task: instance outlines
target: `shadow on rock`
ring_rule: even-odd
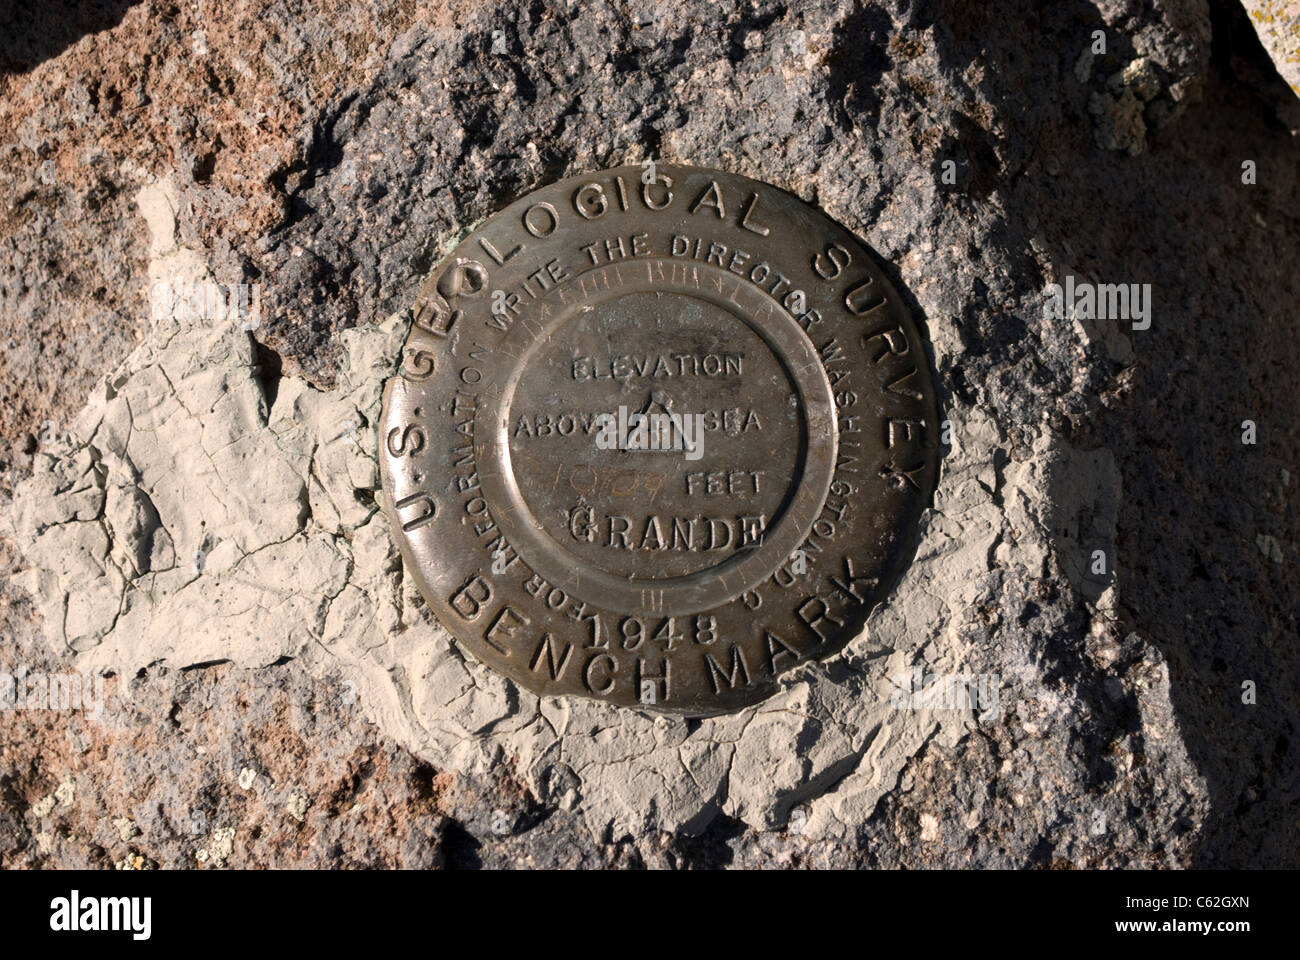
[[[0,73],[25,73],[47,60],[58,55],[86,35],[109,29],[120,23],[126,11],[139,0],[55,0],[55,2],[21,2],[6,5],[0,16]]]
[[[993,296],[966,301],[959,323],[966,351],[956,392],[992,408],[1012,437],[1030,410],[1043,413],[1088,463],[1053,477],[1062,522],[1053,535],[1061,564],[1080,597],[1095,601],[1109,582],[1090,567],[1113,527],[1117,630],[1130,657],[1137,637],[1154,644],[1169,667],[1170,732],[1184,740],[1190,764],[1178,761],[1152,734],[1142,684],[1128,683],[1118,709],[1139,713],[1146,738],[1135,755],[1135,771],[1148,761],[1165,765],[1164,782],[1190,797],[1203,777],[1211,809],[1202,824],[1182,800],[1157,794],[1158,822],[1197,829],[1192,865],[1212,867],[1293,866],[1297,863],[1297,773],[1289,755],[1297,721],[1297,514],[1289,504],[1298,441],[1293,401],[1300,386],[1300,333],[1285,313],[1300,295],[1294,264],[1300,251],[1295,144],[1276,112],[1288,94],[1235,4],[1211,4],[1213,39],[1199,67],[1174,48],[1190,29],[1178,19],[1196,4],[1156,4],[1168,30],[1133,41],[1099,20],[1098,8],[1077,3],[1041,6],[1026,20],[1042,40],[1028,63],[1021,54],[1026,44],[974,30],[965,42],[936,14],[935,35],[945,67],[958,75],[977,60],[986,66],[978,91],[998,123],[961,132],[965,151],[999,157],[1001,221],[992,232],[1011,264],[1032,248],[1055,276],[1018,278],[1025,295],[1010,322]],[[1032,291],[1070,275],[1079,283],[1151,284],[1153,311],[1148,330],[1126,320],[1098,319],[1082,332],[1073,319],[1045,319]],[[1115,459],[1120,492],[1111,517],[1071,514],[1077,487],[1106,480],[1096,456]],[[1116,717],[1100,675],[1080,666],[1072,681],[1096,718]],[[1092,30],[1103,28],[1113,43],[1107,56],[1085,56]],[[1096,725],[1082,731],[1081,747],[1101,754],[1109,732]],[[997,392],[998,368],[1019,371],[1019,385]],[[1245,420],[1258,427],[1258,443],[1243,443]],[[1244,160],[1258,169],[1257,183],[1243,183]],[[1086,636],[1071,639],[1082,652]]]

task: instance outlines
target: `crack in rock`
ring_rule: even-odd
[[[251,336],[235,327],[164,316],[126,362],[93,393],[70,435],[37,455],[35,470],[3,514],[6,531],[26,556],[19,582],[35,597],[49,641],[80,670],[131,670],[163,659],[177,668],[219,660],[260,667],[291,656],[319,674],[342,674],[367,718],[440,770],[476,774],[507,763],[538,797],[563,780],[596,839],[653,829],[699,834],[719,812],[765,830],[781,828],[795,803],[808,807],[808,835],[842,834],[868,819],[914,755],[930,742],[952,745],[984,721],[976,708],[908,710],[897,705],[899,682],[919,666],[934,674],[961,674],[972,655],[961,628],[986,593],[988,576],[1001,569],[1032,581],[1061,571],[1097,616],[1115,607],[1115,587],[1090,580],[1077,558],[1077,542],[1113,543],[1120,480],[1109,453],[1072,451],[1046,423],[1011,459],[1009,442],[987,412],[952,401],[948,414],[961,429],[944,465],[934,504],[921,520],[918,551],[893,594],[840,656],[787,673],[774,697],[740,713],[688,723],[581,700],[542,700],[473,660],[434,620],[402,569],[378,501],[377,423],[383,381],[395,371],[407,323],[402,313],[339,334],[344,357],[333,389],[321,390],[295,375],[282,378],[268,401]],[[166,182],[141,190],[137,203],[153,234],[149,281],[209,282],[203,255],[176,245],[175,190]],[[1018,691],[1047,695],[1051,663],[1033,651],[1003,655]],[[1170,738],[1167,669],[1161,661],[1141,706]],[[962,350],[957,330],[935,309],[930,329],[940,369]]]

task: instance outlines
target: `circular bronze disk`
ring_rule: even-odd
[[[771,185],[713,170],[648,164],[571,178],[529,193],[480,225],[432,273],[416,301],[401,371],[386,387],[380,433],[384,501],[409,571],[441,622],[480,659],[540,695],[582,695],[628,706],[698,716],[734,710],[770,695],[780,672],[836,651],[854,635],[906,562],[916,521],[933,488],[937,462],[936,406],[922,340],[897,294],[862,243],[824,214]]]

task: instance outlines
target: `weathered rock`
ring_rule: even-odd
[[[91,143],[163,143],[103,169],[120,249],[105,246],[106,298],[126,339],[150,282],[175,276],[261,283],[264,325],[253,332],[157,319],[118,371],[95,387],[75,430],[44,440],[7,513],[42,632],[68,670],[110,669],[153,693],[138,715],[164,718],[172,691],[214,690],[210,726],[244,730],[283,693],[302,777],[276,772],[273,792],[236,818],[248,756],[195,763],[188,728],[136,743],[169,760],[109,788],[95,761],[36,764],[10,736],[4,862],[78,862],[64,837],[77,810],[104,832],[105,863],[299,863],[287,840],[304,827],[338,840],[313,862],[641,864],[739,863],[1041,865],[1295,864],[1296,778],[1287,756],[1296,720],[1297,519],[1287,500],[1297,430],[1281,398],[1293,396],[1300,344],[1280,305],[1296,301],[1295,229],[1275,212],[1296,207],[1295,145],[1272,116],[1282,87],[1241,39],[1230,8],[1189,2],[1054,4],[1009,23],[976,4],[649,6],[632,19],[599,6],[466,8],[431,22],[417,11],[347,29],[268,5],[261,23],[209,30],[206,61],[239,110],[258,112],[257,90],[279,95],[269,131],[199,98],[173,77],[146,77],[142,133],[120,127],[124,111],[55,78],[53,59],[11,98],[4,176],[25,185],[3,266],[15,328],[73,292],[56,284],[41,296],[24,264],[56,242],[84,250],[107,228],[73,213],[97,188],[80,180],[39,182],[41,150],[73,170],[57,119],[79,109]],[[648,157],[719,166],[785,185],[857,230],[884,258],[928,325],[953,440],[916,559],[893,597],[842,656],[798,672],[775,699],[735,716],[686,724],[575,702],[543,702],[474,664],[430,619],[402,574],[373,503],[373,404],[401,333],[397,315],[425,271],[466,229],[517,193],[558,176]],[[320,800],[346,746],[395,766],[404,755],[387,737],[414,753],[416,774],[363,775],[363,792],[405,796],[399,823],[348,825],[344,803]],[[1043,313],[1045,286],[1077,281],[1152,284],[1151,326]],[[929,674],[996,678],[997,708],[913,709],[906,686],[916,667]],[[218,815],[198,845],[120,798],[171,794],[203,790]],[[194,23],[153,24],[130,12],[114,32],[191,50]],[[142,735],[117,700],[102,750]],[[35,813],[72,769],[79,770],[73,806]],[[71,97],[65,113],[42,117],[28,105],[56,92]],[[214,692],[277,685],[237,709]],[[367,52],[355,70],[320,52],[338,47]],[[168,92],[201,115],[192,123],[161,106]],[[126,815],[142,830],[126,850],[113,821]],[[35,435],[48,406],[30,405],[23,428]],[[1259,424],[1260,443],[1242,445],[1241,420]],[[15,597],[9,619],[25,630],[24,601]],[[1096,29],[1107,36],[1106,54],[1089,55]],[[1259,703],[1242,703],[1244,681],[1258,684]],[[351,706],[319,695],[341,684]]]
[[[1249,14],[1250,20],[1278,72],[1296,94],[1300,97],[1300,5],[1293,0],[1243,0],[1243,5]]]

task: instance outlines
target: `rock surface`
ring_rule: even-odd
[[[0,861],[5,865],[792,865],[1147,866],[1296,865],[1297,515],[1290,507],[1300,335],[1286,319],[1299,291],[1294,106],[1240,9],[1227,3],[1050,3],[1011,21],[961,3],[568,6],[369,4],[367,14],[267,3],[106,5],[55,26],[19,22],[4,50],[0,176],[10,200],[0,246],[8,544],[2,672],[109,674],[100,711],[7,710],[0,714]],[[840,657],[799,670],[773,700],[731,717],[674,722],[578,701],[541,701],[475,664],[435,625],[404,577],[374,502],[374,410],[418,279],[465,230],[519,193],[563,175],[649,158],[717,166],[779,184],[821,206],[875,247],[927,326],[953,437],[916,559],[891,600]],[[252,331],[150,311],[149,290],[170,280],[259,283],[263,323]],[[1151,284],[1151,325],[1044,313],[1046,287],[1075,282]],[[916,668],[927,674],[996,678],[996,705],[912,709],[898,694]]]
[[[1243,5],[1246,9],[1262,44],[1282,77],[1296,94],[1300,97],[1300,4],[1293,0],[1243,0]]]

